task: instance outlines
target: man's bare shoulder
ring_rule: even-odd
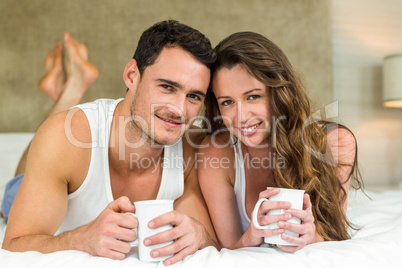
[[[82,110],[78,108],[74,108],[65,112],[64,124],[64,128],[66,135],[66,137],[72,145],[82,148],[86,148],[91,147],[92,138],[90,126],[87,118],[85,114]]]
[[[39,139],[43,137],[49,142],[60,143],[67,142],[66,145],[79,146],[78,142],[83,143],[91,143],[92,139],[91,137],[91,133],[88,121],[83,111],[77,107],[73,109],[69,110],[58,113],[46,119],[40,127],[34,137]]]
[[[87,172],[87,163],[89,167],[91,152],[91,134],[88,122],[84,113],[80,110],[72,110],[61,112],[45,120],[36,133],[31,145],[28,156],[27,172],[31,173],[30,170],[36,170],[34,166],[39,166],[47,169],[50,174],[58,174],[68,180],[77,176],[75,175]]]

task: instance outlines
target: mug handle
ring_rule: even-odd
[[[259,208],[264,201],[269,201],[269,200],[265,198],[260,198],[262,199],[259,199],[255,206],[253,211],[252,218],[254,226],[258,229],[270,229],[268,224],[263,226],[259,225],[257,218]]]
[[[126,241],[132,246],[138,246],[138,227],[133,229],[134,230],[136,234],[136,238],[135,240],[130,242],[131,241]],[[135,216],[133,217],[137,217],[135,213],[127,212],[125,213],[128,214]]]

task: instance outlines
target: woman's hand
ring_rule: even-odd
[[[291,213],[287,213],[279,215],[266,215],[270,210],[281,209],[287,209],[287,210],[291,207],[291,203],[286,201],[264,201],[259,208],[257,218],[258,222],[261,226],[282,221],[286,221],[292,218]],[[249,227],[243,235],[241,239],[242,248],[243,247],[259,246],[263,241],[264,237],[273,236],[283,234],[285,228],[269,229],[257,229],[254,225],[252,219]],[[280,190],[277,188],[272,188],[262,191],[259,195],[259,199],[264,198],[268,198],[275,195],[279,193]]]
[[[315,220],[312,211],[312,207],[309,195],[304,193],[303,202],[303,210],[291,209],[287,210],[287,213],[290,213],[292,217],[296,217],[301,219],[301,224],[296,224],[283,221],[278,221],[278,227],[284,229],[288,230],[292,232],[300,234],[300,237],[294,237],[285,233],[280,236],[284,240],[297,246],[292,246],[276,245],[281,249],[287,252],[295,252],[301,249],[305,246],[312,243],[316,242],[323,241],[322,237],[316,232],[314,221]]]

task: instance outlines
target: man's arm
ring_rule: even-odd
[[[25,251],[32,250],[47,253],[63,250],[82,250],[94,255],[104,256],[116,259],[123,259],[130,248],[129,244],[120,240],[131,241],[135,239],[135,232],[131,229],[136,227],[137,223],[133,216],[118,212],[133,212],[134,208],[128,198],[121,198],[114,201],[92,222],[73,231],[54,236],[62,222],[66,212],[68,203],[68,194],[75,191],[81,184],[85,178],[88,170],[91,154],[91,148],[81,148],[70,143],[65,135],[65,120],[67,111],[53,116],[44,122],[33,139],[28,156],[26,173],[11,210],[2,248],[12,251]],[[80,142],[90,143],[91,139],[88,122],[81,110],[73,119],[71,125],[72,133]]]
[[[3,244],[3,248],[14,251],[38,250],[45,253],[59,250],[68,249],[69,245],[65,235],[58,237],[57,243],[52,243],[54,234],[60,225],[66,212],[68,200],[68,183],[69,172],[65,167],[69,168],[69,154],[70,150],[69,145],[65,142],[64,131],[64,125],[61,124],[62,115],[59,114],[45,121],[37,132],[33,140],[28,154],[27,167],[25,175],[19,190],[13,203],[8,222]]]
[[[204,136],[192,137],[192,142],[188,142],[183,138],[183,158],[185,165],[184,180],[184,192],[182,196],[174,202],[175,211],[162,215],[152,221],[150,228],[156,228],[167,224],[171,224],[175,227],[166,232],[161,233],[145,239],[150,241],[148,245],[155,245],[169,241],[176,240],[173,244],[152,251],[151,256],[165,256],[173,254],[175,255],[163,261],[165,265],[173,264],[183,259],[187,256],[194,253],[199,249],[209,246],[213,246],[220,249],[209,215],[208,210],[199,185],[197,172],[196,157],[197,148],[193,145],[199,144]]]
[[[204,237],[203,241],[200,245],[199,249],[209,246],[213,246],[219,249],[219,245],[217,241],[216,235],[211,221],[207,207],[200,188],[197,172],[197,168],[193,167],[191,172],[189,176],[185,181],[185,186],[183,196],[178,199],[175,203],[175,210],[186,214],[199,223],[203,226]]]
[[[184,168],[184,190],[183,194],[175,203],[175,210],[184,213],[189,216],[194,220],[202,225],[204,234],[204,238],[203,242],[200,246],[199,249],[209,246],[213,246],[219,249],[221,248],[217,240],[216,234],[214,229],[212,223],[207,206],[200,187],[198,175],[198,162],[197,155],[202,142],[205,137],[205,131],[193,125],[187,135],[187,133],[183,138],[183,156],[185,165]]]
[[[150,222],[148,227],[155,228],[168,224],[172,224],[174,228],[145,239],[145,242],[147,246],[156,245],[169,241],[176,240],[173,244],[160,248],[151,251],[151,256],[157,257],[175,254],[164,261],[164,265],[170,265],[175,263],[194,253],[199,249],[209,246],[213,246],[219,249],[219,245],[216,241],[216,236],[211,223],[205,203],[201,193],[195,169],[189,177],[185,180],[185,186],[183,195],[174,203],[175,211],[161,215]],[[149,243],[146,242],[148,239]]]

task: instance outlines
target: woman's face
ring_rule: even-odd
[[[212,83],[213,91],[216,97],[221,115],[224,123],[227,128],[247,146],[254,146],[266,144],[270,134],[270,125],[269,121],[270,115],[268,91],[266,86],[255,78],[240,64],[239,64],[230,69],[223,68],[218,71],[214,76]]]

